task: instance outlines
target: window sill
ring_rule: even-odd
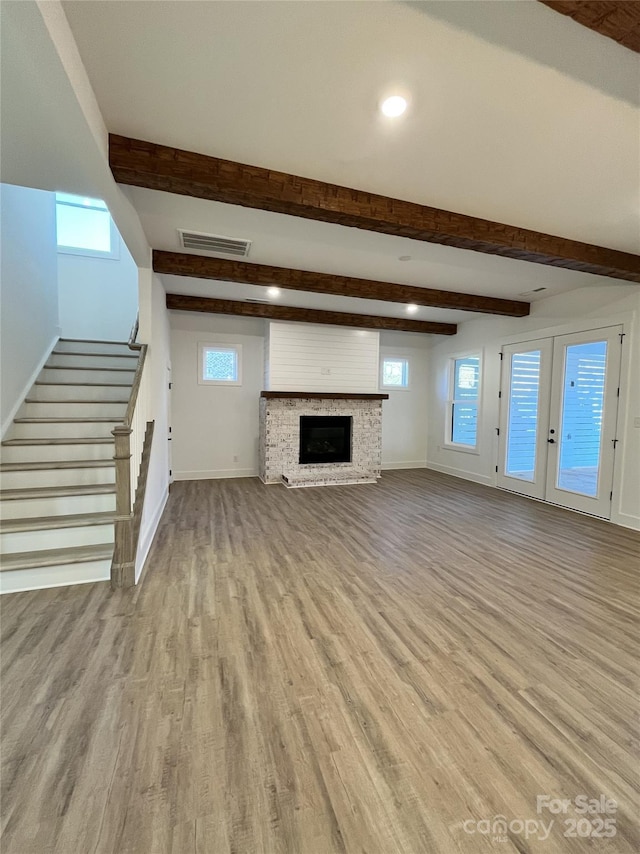
[[[479,456],[480,452],[477,447],[468,446],[464,445],[446,443],[441,446],[442,450],[454,451]]]
[[[242,381],[215,380],[209,380],[199,379],[197,384],[204,386],[231,387],[237,388],[242,386]]]
[[[119,261],[119,252],[115,251],[111,252],[104,252],[96,250],[85,249],[81,248],[69,247],[58,245],[57,250],[58,254],[76,256],[95,259]]]

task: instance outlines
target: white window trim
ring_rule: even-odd
[[[64,254],[104,259],[105,260],[119,260],[120,256],[120,235],[110,214],[107,207],[106,210],[110,218],[110,241],[112,248],[109,252],[80,247],[57,244],[57,250],[59,254]],[[55,203],[57,212],[57,205],[75,206],[67,202],[56,199]],[[82,206],[76,205],[80,208]]]
[[[445,432],[443,448],[479,456],[480,422],[481,408],[483,389],[483,350],[471,350],[449,356]],[[453,397],[455,374],[455,362],[467,358],[477,357],[479,361],[479,384],[478,397],[476,403],[478,415],[477,419],[476,440],[474,445],[451,442],[453,415],[453,406],[455,402]]]
[[[197,376],[199,385],[208,386],[237,387],[242,385],[242,345],[225,342],[198,342]],[[204,378],[204,356],[205,350],[215,349],[223,351],[236,351],[238,371],[238,378],[235,380],[209,380]]]
[[[409,358],[405,355],[396,355],[389,353],[385,353],[380,356],[379,365],[379,389],[387,391],[407,391],[411,390],[411,367]],[[385,360],[396,361],[402,361],[406,362],[407,368],[407,385],[403,386],[393,385],[387,385],[383,382],[384,364]]]

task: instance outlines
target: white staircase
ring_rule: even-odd
[[[1,446],[0,477],[0,593],[109,579],[114,545],[115,481],[113,428],[122,421],[126,410],[138,357],[125,343],[60,339],[17,415]]]

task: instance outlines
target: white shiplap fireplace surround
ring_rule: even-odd
[[[280,391],[262,391],[260,402],[259,475],[264,483],[284,483],[287,487],[369,483],[375,483],[380,475],[382,436],[382,402],[388,395],[378,393],[379,353],[379,332],[372,330],[272,321],[269,326],[264,387]],[[351,418],[351,462],[300,463],[300,420],[302,416],[346,416]]]
[[[388,394],[355,394],[323,392],[288,392],[262,391],[260,404],[259,476],[265,484],[282,483],[290,487],[368,483],[375,483],[380,475],[381,463],[382,403]],[[305,416],[350,416],[352,420],[352,448],[351,461],[343,463],[299,464],[300,442],[300,417]]]

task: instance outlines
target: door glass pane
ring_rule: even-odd
[[[513,354],[511,360],[511,377],[508,415],[507,448],[505,474],[523,480],[533,482],[535,473],[538,425],[539,386],[540,380],[541,350]]]
[[[562,398],[562,423],[559,438],[559,461],[557,479],[558,488],[594,497],[597,495],[601,447],[604,390],[607,349],[607,341],[598,341],[566,347],[566,352]]]

